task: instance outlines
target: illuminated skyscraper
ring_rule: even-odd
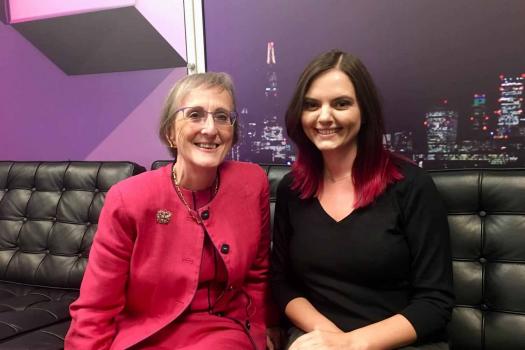
[[[520,76],[508,77],[500,75],[500,98],[498,99],[499,107],[495,112],[498,117],[498,125],[496,134],[494,136],[495,139],[508,139],[512,137],[525,137],[525,118],[523,112],[524,81],[525,73]]]
[[[277,64],[276,63],[274,43],[275,42],[268,42],[267,47],[267,59],[266,61],[267,65]]]
[[[446,100],[444,104],[426,113],[424,123],[426,127],[427,135],[427,141],[428,153],[446,153],[453,152],[456,147],[457,136],[458,114],[457,112],[448,108]]]
[[[486,140],[490,138],[490,133],[493,131],[491,127],[491,119],[487,112],[486,103],[486,94],[474,94],[473,101],[469,115],[467,116],[467,120],[465,128],[462,128],[463,133],[461,137],[465,140],[478,141]]]
[[[267,57],[266,61],[267,67],[267,82],[265,90],[265,94],[267,98],[270,97],[276,98],[278,95],[277,77],[277,73],[275,72],[274,65],[276,65],[275,51],[274,42],[268,42],[267,47]]]
[[[411,131],[398,131],[391,133],[387,133],[383,135],[383,143],[387,149],[393,152],[404,154],[409,154],[413,152],[413,137]]]
[[[262,111],[263,118],[262,123],[257,123],[261,129],[257,130],[249,128],[248,132],[251,136],[251,152],[258,159],[251,159],[260,162],[283,163],[290,163],[294,158],[291,146],[285,136],[284,126],[278,121],[283,119],[280,109],[278,97],[279,93],[278,82],[278,77],[276,69],[276,55],[274,42],[267,42],[266,67],[265,102]]]

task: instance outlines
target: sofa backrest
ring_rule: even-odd
[[[451,170],[429,171],[447,206],[451,238],[456,304],[449,327],[451,349],[477,349],[496,350],[525,349],[525,169],[478,169],[474,170]],[[271,191],[272,215],[278,183],[290,169],[286,166],[274,165],[263,166],[268,175]]]
[[[143,171],[145,169],[130,162],[24,162],[0,161],[0,281],[40,286],[78,289],[82,279],[94,234],[97,228],[98,220],[107,190],[118,181]]]
[[[525,349],[525,169],[479,169],[474,170],[454,170],[432,171],[431,175],[447,206],[451,237],[456,303],[449,329],[452,345],[457,349]]]
[[[155,170],[161,167],[171,163],[174,161],[170,160],[156,160],[158,161],[154,161],[151,166],[151,170]]]

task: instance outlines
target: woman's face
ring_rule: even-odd
[[[184,111],[179,111],[175,116],[169,137],[175,145],[177,149],[177,162],[182,162],[184,166],[192,168],[216,168],[221,164],[227,154],[231,150],[234,131],[234,127],[230,124],[216,123],[211,114],[207,114],[207,117],[204,122],[200,123],[187,119]],[[231,112],[233,109],[233,100],[229,93],[225,90],[218,88],[203,88],[192,89],[181,101],[181,107],[200,107],[206,111],[213,112]]]
[[[303,129],[308,138],[325,156],[329,153],[338,152],[344,153],[357,150],[357,138],[361,125],[361,113],[353,84],[345,73],[335,68],[321,74],[314,80],[305,95],[301,120]]]

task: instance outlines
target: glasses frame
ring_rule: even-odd
[[[183,112],[183,117],[187,120],[191,120],[189,121],[196,122],[186,117],[184,111],[188,109],[194,108],[195,109],[202,109],[203,112],[206,113],[206,118],[199,120],[198,124],[203,124],[207,121],[208,115],[211,115],[214,122],[214,124],[221,126],[234,126],[237,121],[238,117],[238,113],[235,111],[222,111],[220,112],[228,113],[230,117],[231,122],[229,123],[223,123],[215,119],[214,114],[219,112],[215,111],[211,112],[206,110],[202,107],[198,106],[187,106],[176,109],[174,112],[174,116],[175,115],[180,112]]]

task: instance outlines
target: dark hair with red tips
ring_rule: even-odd
[[[317,194],[320,186],[323,174],[323,159],[321,153],[305,134],[301,122],[304,104],[304,98],[312,83],[319,75],[331,69],[338,69],[346,74],[354,86],[362,120],[360,130],[357,136],[357,153],[352,170],[352,179],[356,190],[355,208],[363,207],[373,202],[380,194],[384,192],[388,184],[400,180],[403,176],[398,168],[394,163],[399,157],[394,155],[384,148],[382,140],[384,132],[383,112],[378,93],[371,76],[366,68],[358,58],[340,50],[333,50],[320,55],[310,62],[301,75],[285,116],[288,134],[297,146],[297,158],[292,167],[293,179],[292,188],[299,191],[301,198],[308,198]]]

